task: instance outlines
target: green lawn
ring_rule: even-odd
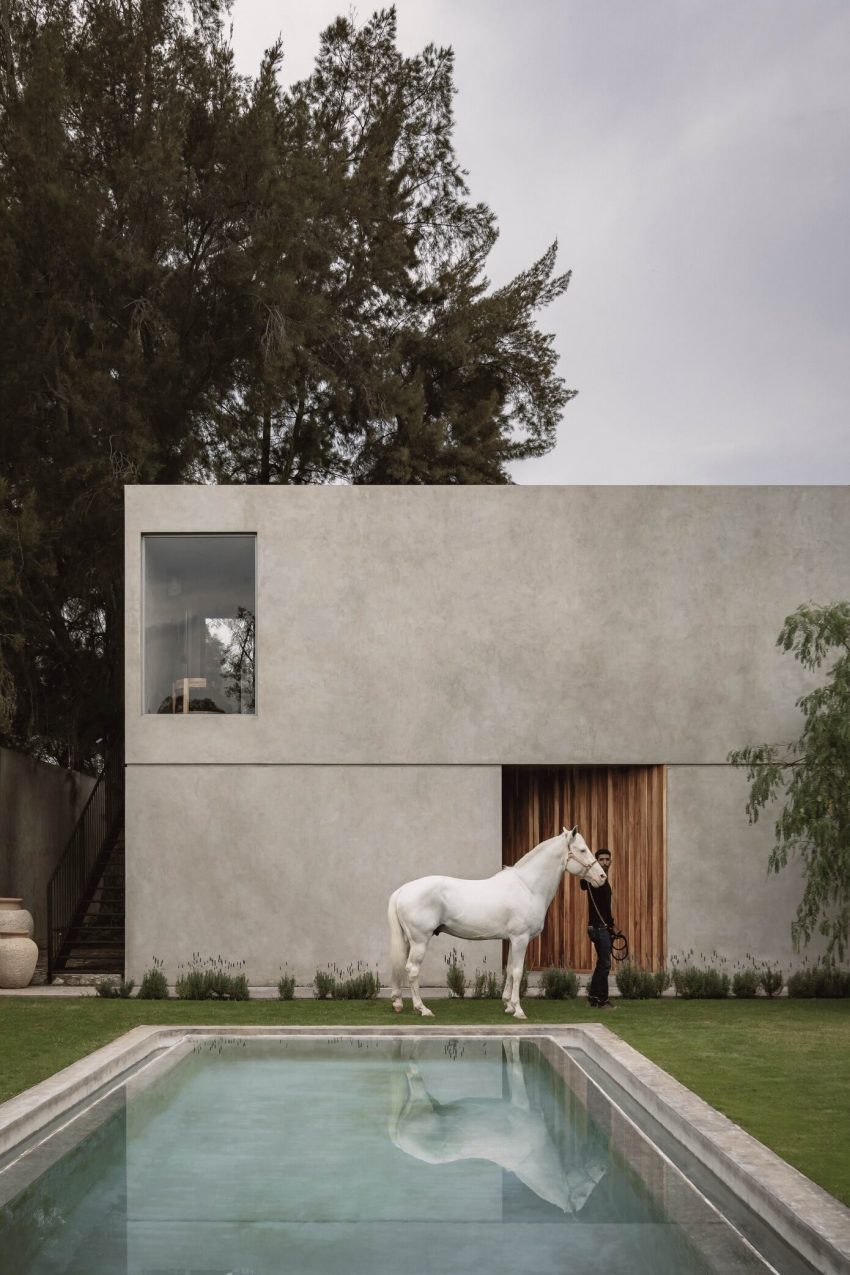
[[[616,1012],[603,1014],[589,1010],[584,1002],[525,1001],[530,1023],[559,1023],[600,1021],[846,1203],[850,1204],[850,1104],[847,1100],[850,1035],[850,1000],[767,1000],[715,1002],[668,1000],[619,1003]],[[386,1000],[374,1002],[257,1001],[242,1003],[120,1001],[91,998],[57,999],[0,997],[0,1102],[139,1024],[292,1025],[389,1025],[415,1022],[426,1031],[429,1024],[414,1016],[409,1007],[397,1018]],[[435,1025],[505,1023],[500,1001],[434,1000]]]

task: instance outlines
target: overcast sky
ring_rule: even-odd
[[[562,376],[580,395],[565,409],[557,447],[545,457],[515,466],[514,480],[525,483],[848,483],[850,472],[850,3],[835,0],[524,0],[399,0],[399,44],[410,55],[429,42],[452,45],[456,54],[456,148],[474,198],[486,201],[498,216],[501,238],[491,258],[490,278],[499,285],[559,239],[561,268],[574,270],[568,295],[542,314],[542,327],[555,333]],[[287,82],[309,73],[321,30],[349,5],[322,0],[234,0],[233,43],[239,70],[255,74],[264,48],[282,34]],[[359,4],[361,20],[378,6]]]

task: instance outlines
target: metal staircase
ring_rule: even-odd
[[[57,974],[123,974],[125,930],[124,841],[124,775],[123,754],[116,752],[106,762],[59,863],[47,886],[47,921],[48,927],[47,978],[50,983]]]

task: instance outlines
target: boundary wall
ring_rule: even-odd
[[[35,939],[41,949],[47,941],[46,896],[47,883],[64,851],[78,819],[96,781],[92,777],[49,764],[5,748],[0,748],[0,896],[22,896],[24,907],[32,913],[35,925]]]

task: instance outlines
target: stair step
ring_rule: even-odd
[[[88,942],[100,935],[107,935],[111,937],[115,935],[123,935],[125,930],[124,925],[94,925],[83,928],[76,928],[68,932],[64,937],[65,944],[70,945],[78,941]]]
[[[70,943],[69,949],[72,953],[75,950],[85,950],[89,952],[93,950],[124,950],[125,944],[124,938],[117,936],[110,938],[105,937],[95,938],[91,940],[76,939]]]
[[[116,936],[123,937],[126,927],[122,924],[92,924],[82,927],[72,927],[63,937],[63,947],[71,946],[80,941],[89,943],[100,936],[108,937],[110,941]]]
[[[124,971],[126,917],[125,908],[126,886],[124,834],[122,826],[110,843],[103,842],[103,853],[107,857],[101,865],[100,877],[93,889],[81,897],[77,915],[71,918],[74,923],[65,930],[54,964],[56,975],[60,977],[64,974],[90,976],[115,975]]]
[[[63,968],[63,972],[88,972],[105,974],[123,971],[124,965],[124,952],[105,952],[85,959],[81,958]]]
[[[87,932],[76,933],[67,937],[63,945],[66,951],[76,946],[90,946],[99,943],[113,944],[125,941],[125,931],[123,927],[102,927],[98,929],[93,928]]]
[[[69,937],[78,934],[87,934],[95,931],[100,932],[106,930],[124,931],[125,927],[125,920],[123,916],[104,916],[102,919],[90,918],[86,923],[70,927],[63,935],[63,939],[67,941]]]

